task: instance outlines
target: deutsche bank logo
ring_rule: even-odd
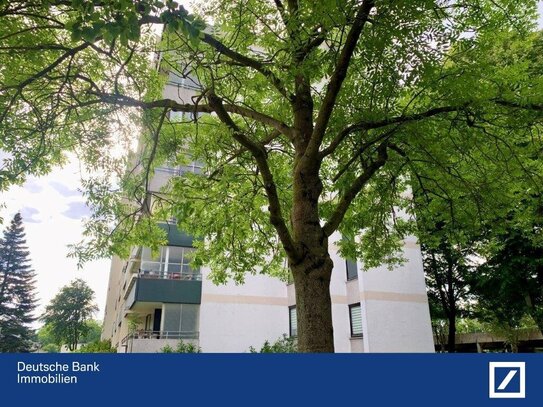
[[[525,398],[525,362],[489,362],[489,398]]]

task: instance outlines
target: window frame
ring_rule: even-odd
[[[357,303],[349,304],[348,306],[349,312],[350,332],[351,338],[361,338],[363,337],[362,318],[362,312],[361,303],[359,302]],[[352,309],[356,307],[359,307],[360,311],[360,323],[362,332],[358,334],[353,333],[353,318]]]
[[[356,260],[346,259],[345,258],[346,276],[347,281],[351,281],[359,279],[358,278],[358,263]],[[355,264],[354,265],[356,269],[356,275],[350,277],[349,274],[349,263]]]
[[[289,311],[289,337],[294,338],[298,337],[297,336],[297,317],[296,305],[294,305],[288,307]],[[293,336],[292,329],[292,311],[294,310],[296,317],[296,334],[294,335]]]

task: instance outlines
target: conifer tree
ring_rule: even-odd
[[[35,274],[30,264],[29,253],[26,243],[25,234],[21,216],[18,212],[14,217],[10,225],[4,232],[3,236],[0,240],[0,352],[30,352],[32,345],[33,329],[29,326],[35,319],[33,312],[37,305],[35,295]]]

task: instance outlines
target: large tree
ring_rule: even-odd
[[[37,305],[35,294],[35,274],[30,263],[29,253],[26,243],[24,228],[21,215],[17,212],[10,225],[3,233],[3,237],[0,241],[0,352],[28,352],[32,350],[33,340],[33,330],[30,325],[35,319],[33,312]]]
[[[45,312],[41,318],[45,324],[49,329],[49,333],[59,345],[66,345],[70,351],[76,350],[79,343],[89,332],[92,328],[92,324],[89,324],[93,315],[98,309],[94,302],[94,292],[87,284],[84,280],[76,279],[68,285],[61,288],[59,292],[51,301],[47,306]]]
[[[501,210],[515,193],[518,179],[531,176],[533,191],[538,191],[541,167],[517,157],[531,156],[541,145],[536,129],[542,120],[542,82],[538,58],[525,60],[539,39],[533,33],[537,2],[496,0],[438,1],[339,0],[314,2],[298,0],[206,1],[191,15],[174,1],[137,0],[85,1],[13,1],[1,4],[0,49],[0,149],[11,153],[0,173],[0,189],[25,178],[21,174],[47,172],[54,163],[63,163],[66,151],[76,151],[99,174],[117,173],[122,193],[114,193],[105,176],[88,179],[85,185],[94,214],[87,230],[90,244],[78,251],[82,259],[113,252],[123,255],[132,244],[156,245],[164,236],[152,225],[159,219],[177,218],[180,227],[198,237],[194,263],[210,265],[214,281],[241,280],[248,270],[282,276],[285,257],[296,286],[299,351],[334,351],[329,283],[333,266],[328,243],[335,231],[349,238],[339,243],[345,257],[362,259],[366,267],[401,261],[402,239],[414,230],[405,211],[411,210],[408,189],[421,184],[425,193],[446,196],[454,209],[466,207],[479,216],[488,208]],[[206,164],[205,176],[186,176],[173,180],[165,194],[151,196],[146,189],[155,166],[166,162],[178,165],[195,159]],[[146,143],[130,161],[135,168],[122,177],[125,161],[111,157],[124,135],[143,133]],[[190,101],[161,95],[167,80],[193,84],[194,95]],[[166,28],[158,45],[149,39],[150,24]],[[513,48],[516,58],[495,58],[505,49]],[[158,71],[149,68],[153,53],[158,51]],[[176,121],[171,112],[194,113]],[[138,205],[127,203],[126,194]]]
[[[512,229],[506,234],[502,234],[495,243],[497,247],[485,262],[478,267],[477,273],[473,275],[471,279],[472,291],[476,294],[483,307],[490,310],[499,320],[508,315],[512,318],[516,315],[518,321],[525,315],[530,315],[543,335],[543,249],[541,239],[539,235],[539,226],[535,226],[533,234],[527,234],[523,231]]]

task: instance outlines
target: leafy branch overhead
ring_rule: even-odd
[[[0,169],[0,190],[24,181],[26,174],[44,174],[74,151],[94,174],[84,184],[95,215],[87,225],[87,244],[76,248],[82,260],[114,252],[125,256],[132,244],[159,245],[165,238],[154,222],[175,217],[183,230],[201,238],[193,262],[210,266],[216,283],[232,278],[241,283],[247,271],[284,276],[285,258],[296,283],[298,316],[321,313],[321,307],[301,298],[329,299],[328,285],[332,267],[328,244],[336,232],[357,238],[340,242],[343,255],[362,259],[366,267],[401,262],[402,239],[416,230],[411,216],[415,210],[409,191],[414,191],[432,211],[449,213],[451,222],[472,218],[474,226],[500,214],[515,212],[514,203],[521,196],[536,205],[541,196],[540,129],[542,117],[541,35],[535,31],[536,2],[499,0],[441,1],[331,0],[316,2],[289,0],[208,1],[195,4],[193,14],[174,1],[61,1],[32,2],[16,0],[0,5],[0,107],[0,149],[8,154]],[[163,166],[186,166],[193,162],[205,164],[204,176],[191,174],[174,179],[161,193],[152,192],[153,175]],[[143,139],[137,152],[127,159],[124,154],[140,133]],[[300,317],[300,350],[307,350],[305,323]],[[325,306],[318,320],[331,322]],[[321,344],[311,349],[330,349]]]

